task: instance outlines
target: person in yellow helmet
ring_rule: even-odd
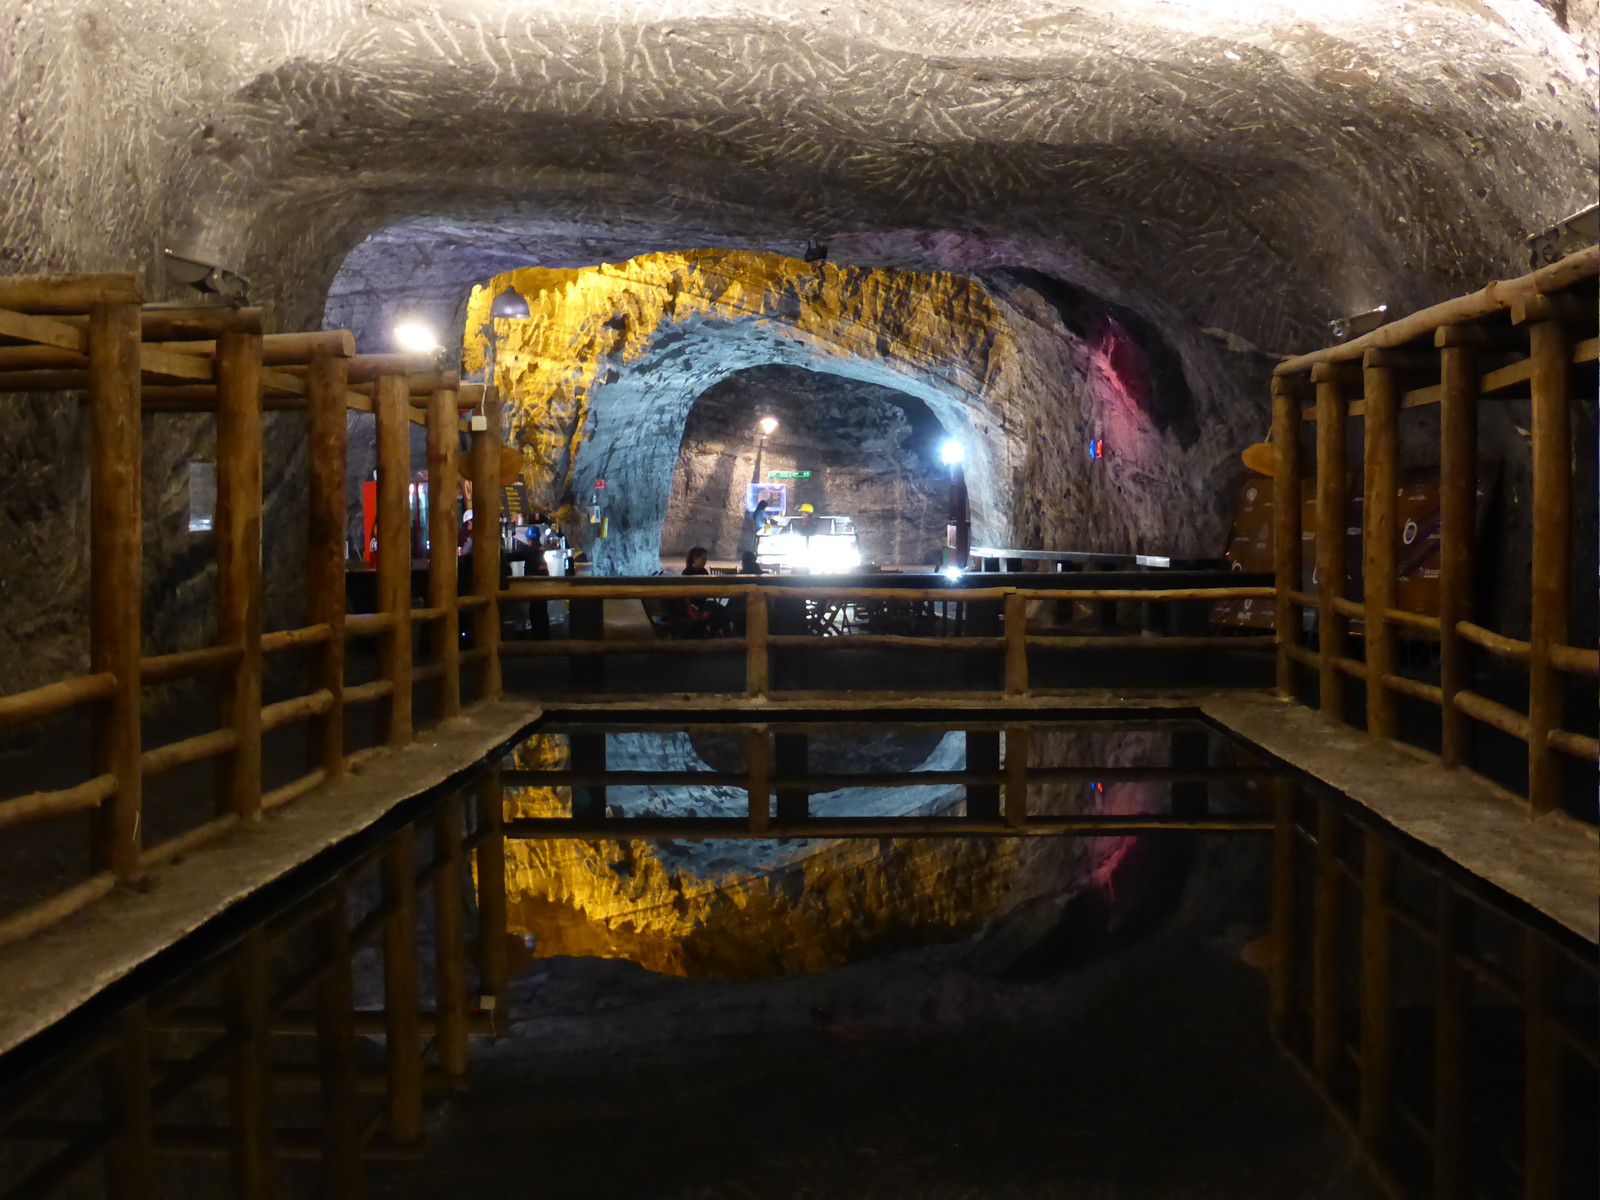
[[[796,533],[808,537],[819,530],[821,524],[816,517],[813,506],[809,504],[802,504],[798,509],[799,517],[791,527]]]

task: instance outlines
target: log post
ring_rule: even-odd
[[[312,358],[307,376],[310,529],[308,559],[309,621],[329,626],[330,636],[314,650],[312,690],[325,690],[333,697],[326,711],[312,721],[312,766],[321,768],[330,779],[344,771],[344,723],[343,700],[345,650],[347,501],[346,482],[347,401],[347,359],[320,350]]]
[[[478,679],[477,700],[496,698],[502,693],[502,671],[499,651],[500,631],[500,611],[497,597],[500,586],[500,462],[502,403],[493,386],[485,388],[483,407],[488,429],[471,434],[474,523],[472,562],[473,591],[476,595],[489,597],[488,602],[475,610],[473,619],[474,647],[485,651]]]
[[[241,651],[222,684],[221,728],[232,730],[238,738],[220,778],[222,790],[217,807],[219,813],[233,813],[244,819],[259,818],[261,794],[261,710],[262,690],[261,605],[262,433],[260,393],[262,339],[260,334],[225,332],[218,335],[216,364],[217,400],[216,439],[217,468],[216,539],[218,570],[218,642]]]
[[[481,1007],[490,1013],[498,1028],[504,1028],[508,980],[507,941],[508,932],[505,845],[503,833],[505,794],[501,768],[497,761],[479,780],[476,789],[477,828],[476,867],[479,925],[478,934],[478,966],[482,994]]]
[[[1302,626],[1299,609],[1290,599],[1290,592],[1301,590],[1302,551],[1300,465],[1299,443],[1301,416],[1298,400],[1292,395],[1289,381],[1275,376],[1272,384],[1274,473],[1273,477],[1275,600],[1275,634],[1277,641],[1277,692],[1285,698],[1294,696],[1296,666],[1288,651],[1299,643]]]
[[[752,698],[765,698],[770,688],[768,601],[761,587],[753,587],[746,597],[746,695]]]
[[[747,783],[750,833],[759,836],[765,834],[770,825],[771,814],[769,728],[764,723],[747,728],[745,737],[746,747]]]
[[[324,1187],[329,1200],[357,1200],[361,1193],[360,1132],[357,1108],[359,1067],[355,1037],[354,1002],[347,888],[343,878],[337,878],[328,889],[328,903],[319,921],[319,949],[326,966],[317,988],[317,1046],[319,1055]]]
[[[1465,1195],[1466,1073],[1465,1055],[1471,983],[1459,958],[1466,933],[1467,903],[1446,877],[1437,877],[1435,989],[1435,1022],[1433,1056],[1433,1200],[1458,1200]]]
[[[228,1023],[242,1038],[230,1065],[230,1155],[234,1180],[233,1195],[246,1200],[270,1200],[275,1191],[274,1129],[271,1087],[270,1002],[265,929],[259,927],[245,935],[226,985]]]
[[[1294,805],[1299,786],[1291,776],[1275,776],[1270,785],[1274,817],[1272,852],[1270,907],[1271,952],[1269,979],[1269,1022],[1272,1032],[1280,1038],[1284,1035],[1293,1009],[1296,943],[1296,836],[1294,828]]]
[[[134,1004],[119,1020],[114,1042],[100,1066],[104,1119],[113,1131],[104,1161],[105,1194],[113,1200],[153,1200],[156,1196],[152,1157],[153,1143],[148,1012],[145,1003]]]
[[[1023,696],[1029,691],[1029,679],[1026,635],[1026,597],[1017,592],[1011,592],[1006,595],[1004,603],[1004,634],[1006,641],[1004,680],[1005,693],[1009,696]]]
[[[93,753],[95,775],[113,774],[117,789],[98,810],[94,839],[94,865],[124,878],[137,874],[141,851],[141,613],[140,609],[142,524],[141,516],[140,313],[138,302],[94,305],[89,318],[88,344],[92,450],[90,524],[91,672],[114,676],[114,692],[96,708]]]
[[[1561,1156],[1563,1048],[1554,1027],[1550,1010],[1555,998],[1554,951],[1538,931],[1527,927],[1524,931],[1525,947],[1525,1141],[1523,1200],[1555,1200],[1562,1192]]]
[[[1397,735],[1395,698],[1384,677],[1394,673],[1394,637],[1386,613],[1396,605],[1397,587],[1396,515],[1397,493],[1398,388],[1393,367],[1385,362],[1384,352],[1368,350],[1363,361],[1365,411],[1364,430],[1364,492],[1362,533],[1364,592],[1363,618],[1367,666],[1366,689],[1367,729],[1372,739],[1389,740]]]
[[[1392,982],[1392,932],[1388,907],[1393,868],[1391,848],[1379,830],[1370,828],[1363,831],[1363,871],[1361,885],[1361,1004],[1359,1094],[1357,1120],[1359,1138],[1375,1152],[1379,1147],[1389,1122],[1392,1068],[1393,1021],[1391,1000]]]
[[[1339,849],[1340,813],[1330,801],[1319,797],[1317,804],[1312,944],[1312,1064],[1316,1076],[1326,1087],[1329,1083],[1340,1051],[1340,890]]]
[[[1004,730],[1005,753],[1004,818],[1007,827],[1020,828],[1027,823],[1027,776],[1030,745],[1030,727],[1022,724],[1007,724]]]
[[[409,512],[410,436],[408,383],[404,375],[384,375],[378,380],[374,405],[377,429],[377,542],[376,586],[378,610],[395,616],[393,627],[378,639],[378,676],[393,683],[382,735],[386,745],[405,745],[412,737],[412,663],[411,582],[412,559]]]
[[[1551,648],[1564,644],[1568,635],[1571,558],[1571,412],[1569,335],[1550,297],[1537,297],[1518,307],[1515,318],[1528,324],[1532,377],[1532,608],[1528,660],[1529,681],[1528,768],[1529,803],[1535,816],[1560,808],[1560,765],[1548,739],[1551,731],[1561,728],[1563,683],[1560,672],[1551,662]]]
[[[431,394],[427,411],[428,530],[429,544],[428,607],[444,611],[433,623],[430,638],[434,648],[434,658],[442,668],[436,687],[436,719],[445,721],[460,713],[460,668],[456,502],[458,487],[457,454],[460,440],[455,389],[439,389]]]
[[[433,878],[435,925],[437,1042],[441,1071],[452,1080],[466,1076],[468,1036],[464,918],[462,898],[463,838],[463,809],[459,793],[450,792],[435,811],[433,823],[435,867]]]
[[[1439,584],[1441,721],[1441,764],[1450,769],[1468,762],[1468,728],[1466,716],[1456,707],[1455,696],[1467,687],[1468,650],[1456,627],[1472,617],[1474,581],[1473,553],[1476,522],[1478,408],[1481,384],[1472,330],[1458,326],[1441,327],[1434,336],[1441,358],[1440,577]]]
[[[384,898],[390,910],[383,927],[387,1098],[387,1123],[391,1142],[400,1145],[416,1142],[422,1136],[423,1108],[423,1070],[416,947],[417,918],[415,826],[407,825],[394,834],[383,854],[381,870]]]
[[[1335,600],[1344,597],[1346,569],[1346,526],[1348,502],[1346,439],[1346,402],[1337,371],[1331,364],[1315,364],[1311,376],[1316,385],[1317,453],[1316,557],[1320,669],[1319,682],[1319,708],[1341,722],[1345,720],[1344,680],[1335,660],[1343,655],[1347,620],[1335,607]]]

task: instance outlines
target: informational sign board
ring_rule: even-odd
[[[787,512],[787,487],[784,483],[768,483],[751,483],[747,485],[747,495],[745,509],[746,513],[754,513],[758,504],[765,500],[766,506],[766,516],[771,517],[781,517]]]

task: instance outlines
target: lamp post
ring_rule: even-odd
[[[964,474],[964,449],[958,441],[950,437],[940,447],[940,459],[949,469],[949,490],[946,543],[946,568],[964,571],[968,565],[970,553],[970,521],[967,490]]]

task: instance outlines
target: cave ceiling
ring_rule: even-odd
[[[1418,304],[1522,267],[1523,239],[1594,198],[1594,1],[1488,0],[1191,4],[1152,0],[723,3],[269,2],[225,11],[192,1],[116,8],[68,2],[21,7],[11,32],[9,86],[21,131],[7,153],[33,163],[13,180],[7,241],[19,266],[140,266],[159,242],[195,248],[248,271],[262,300],[293,324],[320,315],[322,295],[350,255],[336,292],[358,318],[364,293],[459,299],[466,285],[512,265],[577,266],[692,245],[797,252],[809,237],[828,237],[833,262],[976,271],[1016,265],[1042,270],[1169,321],[1228,328],[1264,346],[1303,342],[1323,320],[1377,301]],[[40,169],[50,144],[76,138],[65,160]]]

